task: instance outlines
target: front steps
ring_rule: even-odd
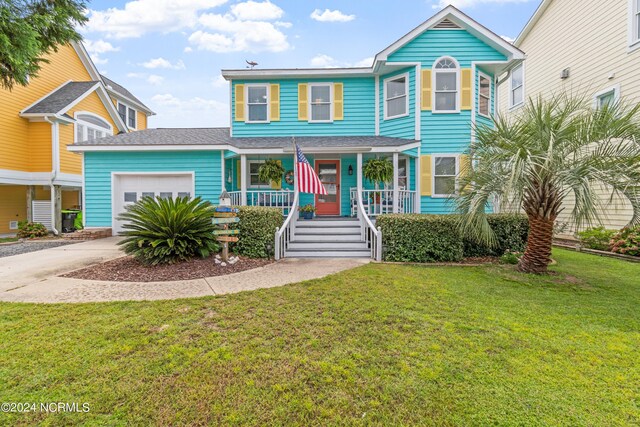
[[[337,218],[325,219],[321,218],[312,220],[298,220],[295,227],[294,239],[289,244],[285,252],[285,257],[300,258],[367,258],[371,257],[371,251],[366,242],[361,242],[361,230],[358,220],[350,218]]]

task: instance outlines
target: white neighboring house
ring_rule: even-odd
[[[506,74],[500,77],[498,94],[499,110],[503,113],[516,113],[529,97],[549,97],[554,93],[566,92],[591,97],[595,106],[621,99],[629,103],[640,103],[640,0],[602,0],[594,1],[572,0],[543,0],[534,14],[513,44],[526,53],[526,60]],[[628,223],[632,215],[631,205],[622,199],[609,202],[609,192],[604,187],[601,191],[603,205],[608,207],[602,218],[604,227],[618,230]],[[567,224],[567,232],[575,231],[564,214],[557,219],[560,224]],[[565,202],[565,212],[570,212],[572,200]]]

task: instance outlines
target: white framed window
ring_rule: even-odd
[[[510,101],[510,107],[516,107],[524,103],[524,64],[521,64],[511,70],[510,77],[510,95],[509,93]]]
[[[409,113],[409,97],[408,92],[409,74],[406,73],[401,75],[388,78],[383,81],[384,99],[384,120],[407,116]]]
[[[459,102],[460,68],[456,60],[450,57],[444,57],[439,59],[434,63],[433,70],[433,83],[434,91],[433,113],[455,113],[459,112]]]
[[[399,156],[398,161],[398,185],[400,190],[408,190],[409,188],[410,180],[409,182],[410,173],[409,169],[410,165],[408,157],[403,156]],[[384,183],[384,189],[389,190],[393,190],[393,181],[388,183]],[[387,158],[392,162],[392,157]]]
[[[333,84],[329,83],[311,83],[308,88],[309,92],[308,98],[309,100],[310,118],[308,122],[323,123],[333,122]]]
[[[117,106],[118,113],[120,117],[129,129],[137,130],[137,111],[133,108],[125,104],[118,101]]]
[[[640,0],[629,0],[629,45],[634,51],[636,48],[640,48]]]
[[[620,97],[620,87],[621,86],[617,85],[598,92],[594,96],[594,108],[599,109],[605,106],[614,104],[619,101]]]
[[[247,107],[247,114],[246,123],[269,123],[269,93],[270,89],[268,84],[251,84],[247,86],[245,103]]]
[[[247,178],[248,188],[258,188],[256,189],[265,188],[271,188],[271,183],[269,182],[260,181],[258,172],[260,167],[265,161],[263,160],[250,160],[246,162],[248,167],[247,174],[248,174]]]
[[[452,154],[436,154],[432,156],[433,184],[433,188],[432,197],[448,197],[455,194],[457,185],[456,179],[459,167],[458,155]]]
[[[74,124],[75,142],[82,142],[113,135],[113,131],[112,127],[106,120],[99,116],[88,112],[77,112],[75,116],[76,123]]]
[[[478,86],[478,113],[485,117],[489,117],[491,113],[491,79],[486,75],[482,73],[479,73]]]

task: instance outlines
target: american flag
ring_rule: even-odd
[[[328,194],[324,186],[315,171],[306,158],[297,144],[295,144],[296,152],[296,160],[297,158],[296,166],[298,185],[298,191],[305,193],[319,194],[324,195]]]

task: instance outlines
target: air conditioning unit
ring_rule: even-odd
[[[10,221],[9,224],[9,229],[12,230],[17,230],[18,228],[18,221]]]

